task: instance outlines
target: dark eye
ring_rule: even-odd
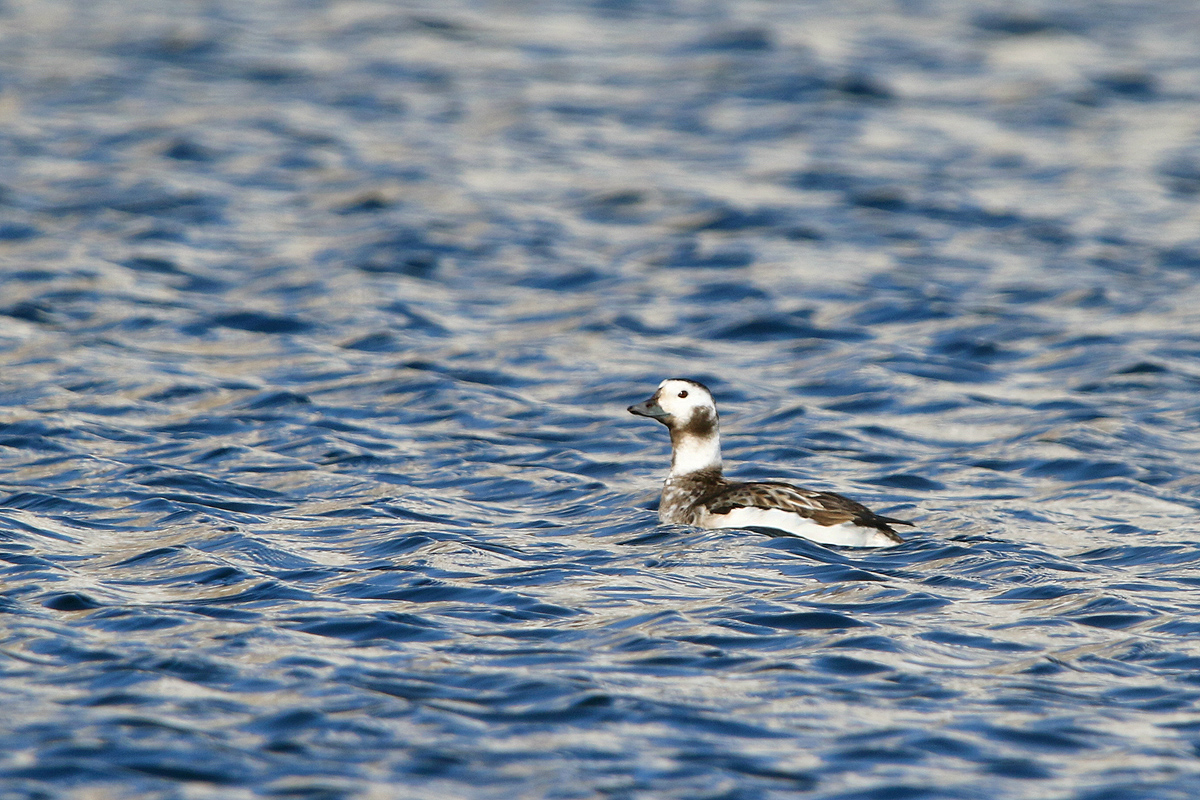
[[[683,390],[678,393],[678,397],[681,398],[685,398],[689,395],[688,394],[687,390]]]

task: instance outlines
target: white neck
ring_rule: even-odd
[[[721,461],[719,434],[715,431],[708,435],[701,437],[689,434],[672,435],[672,458],[670,475],[675,476],[690,473],[698,470],[715,468],[720,469]]]

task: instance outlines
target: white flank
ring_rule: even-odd
[[[702,527],[713,528],[749,528],[753,527],[777,529],[818,543],[854,547],[872,547],[877,548],[890,547],[900,544],[888,537],[881,531],[847,522],[829,526],[821,525],[812,520],[782,509],[765,509],[745,507],[733,509],[725,514],[707,514]]]

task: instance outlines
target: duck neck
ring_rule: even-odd
[[[719,434],[715,429],[700,434],[687,430],[673,430],[671,431],[672,451],[671,471],[669,477],[673,478],[704,470],[714,471],[718,476],[721,472],[721,458]]]

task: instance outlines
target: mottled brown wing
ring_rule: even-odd
[[[878,515],[859,503],[836,493],[810,490],[779,483],[731,483],[701,500],[713,514],[722,514],[741,507],[785,510],[810,519],[822,525],[833,525],[849,522],[866,527],[872,527],[888,533],[894,533],[889,524],[912,524],[904,521]]]

